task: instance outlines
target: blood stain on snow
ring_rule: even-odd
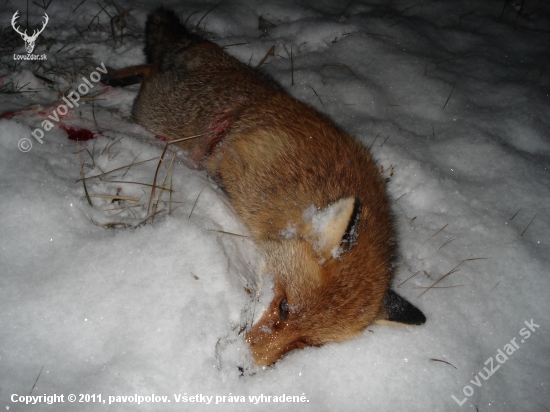
[[[92,132],[86,129],[82,129],[66,127],[67,126],[60,125],[60,127],[68,133],[68,138],[71,140],[85,141],[93,139],[96,137]]]
[[[15,114],[16,113],[12,111],[8,111],[1,114],[0,115],[0,119],[11,119]]]

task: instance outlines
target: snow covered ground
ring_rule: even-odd
[[[138,87],[112,89],[94,82],[93,72],[142,63],[143,23],[157,2],[119,0],[115,3],[52,0],[46,11],[50,19],[34,53],[48,57],[42,62],[14,60],[14,54],[25,55],[24,42],[9,25],[15,10],[20,10],[19,25],[27,27],[27,2],[14,0],[1,6],[0,89],[0,205],[0,408],[11,411],[191,410],[418,411],[550,411],[550,317],[548,313],[550,221],[550,121],[549,8],[545,1],[355,1],[347,2],[274,0],[253,2],[227,0],[205,15],[217,2],[163,1],[208,37],[242,60],[256,67],[273,45],[274,51],[261,66],[293,95],[326,113],[370,147],[388,179],[401,240],[400,266],[393,286],[426,314],[428,323],[420,327],[372,326],[355,340],[293,352],[268,369],[251,366],[245,345],[237,334],[250,298],[245,288],[253,288],[254,248],[243,226],[216,185],[202,172],[186,168],[183,154],[167,152],[155,182],[173,190],[155,191],[155,205],[147,210],[163,144],[128,118]],[[64,110],[60,97],[84,83],[84,76],[93,88],[81,86],[81,100],[56,121],[55,109]],[[28,25],[39,27],[44,11],[41,1],[28,3]],[[28,395],[64,395],[56,404],[23,404]],[[88,130],[97,138],[77,143],[67,137]],[[93,207],[88,204],[81,179],[122,168],[85,182]],[[284,394],[304,402],[272,402]],[[51,130],[43,130],[47,116],[53,116]]]

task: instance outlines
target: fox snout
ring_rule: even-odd
[[[277,297],[272,303],[263,316],[262,322],[253,325],[252,330],[245,335],[245,339],[249,344],[256,364],[263,366],[268,366],[272,364],[288,352],[297,349],[305,348],[309,345],[298,331],[291,331],[292,327],[292,323],[288,322],[288,316],[292,310],[287,302],[286,297]],[[297,315],[293,312],[293,316]]]

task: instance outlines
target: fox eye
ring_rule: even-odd
[[[289,304],[288,304],[286,296],[282,298],[279,304],[279,315],[281,320],[286,320],[288,316],[290,308]]]

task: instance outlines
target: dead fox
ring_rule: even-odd
[[[178,143],[188,154],[198,168],[203,168],[225,191],[235,209],[254,237],[262,260],[259,276],[271,275],[273,280],[273,298],[269,306],[247,332],[245,338],[258,365],[271,365],[290,350],[353,338],[373,322],[384,320],[410,324],[422,324],[426,320],[421,311],[389,289],[397,241],[385,183],[367,149],[312,107],[293,98],[265,75],[228,55],[218,46],[189,32],[172,11],[160,8],[149,16],[146,26],[145,65],[121,70],[110,79],[112,84],[122,77],[139,76],[142,86],[133,108],[134,119],[155,134],[164,136],[170,141],[193,137]]]

